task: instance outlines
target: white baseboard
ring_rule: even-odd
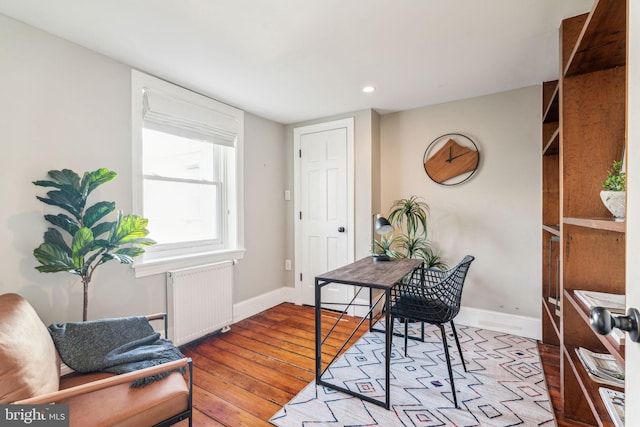
[[[464,325],[536,339],[541,339],[542,328],[541,319],[492,311],[470,307],[461,307],[460,311],[455,320],[456,324]],[[233,324],[284,302],[296,303],[297,289],[290,287],[282,287],[272,291],[241,302],[234,305],[233,318]],[[356,307],[357,311],[354,315],[361,316],[367,311],[361,307]],[[357,303],[368,304],[368,299],[358,300]]]
[[[233,310],[233,324],[284,302],[295,302],[296,291],[294,287],[282,287],[261,295],[245,300],[234,305]]]
[[[469,307],[461,307],[459,314],[455,319],[455,323],[500,332],[516,335],[539,340],[541,339],[542,329],[541,319],[492,311]]]

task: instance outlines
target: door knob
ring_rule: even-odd
[[[640,342],[640,332],[639,328],[640,322],[640,313],[637,309],[633,308],[628,309],[626,316],[613,316],[608,310],[603,307],[594,307],[590,313],[590,323],[593,330],[600,335],[608,335],[614,327],[627,332],[632,341],[636,342]]]
[[[338,232],[342,233],[345,232],[346,228],[345,230],[345,227],[341,226],[338,228]]]

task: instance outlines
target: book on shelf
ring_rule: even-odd
[[[624,427],[625,393],[603,387],[599,387],[599,392],[607,410],[612,420],[616,427]]]
[[[620,387],[624,387],[624,381],[625,375],[623,370],[612,355],[604,353],[596,353],[582,347],[575,349],[579,359],[585,368],[591,379],[599,383]]]
[[[625,295],[581,290],[575,290],[574,292],[575,296],[587,306],[590,310],[596,307],[603,307],[613,313],[621,314],[625,314]]]

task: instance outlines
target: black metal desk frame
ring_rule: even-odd
[[[420,259],[401,259],[384,262],[373,262],[370,256],[348,265],[315,277],[315,316],[316,358],[316,384],[326,386],[388,409],[390,408],[390,363],[393,329],[390,325],[390,310],[391,288],[423,263]],[[346,388],[323,380],[322,376],[335,360],[358,330],[367,318],[369,322],[369,331],[385,332],[385,400],[381,401]],[[329,337],[338,323],[347,313],[350,307],[365,306],[365,304],[356,304],[355,301],[363,289],[369,289],[369,310],[333,357],[324,370],[322,368],[322,345]],[[336,283],[360,287],[348,304],[339,304],[344,307],[341,313],[324,337],[322,335],[322,309],[321,292],[323,287],[332,283]],[[373,328],[373,313],[384,297],[385,331]],[[382,290],[375,300],[373,296],[373,290]]]

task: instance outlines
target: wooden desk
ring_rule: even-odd
[[[315,281],[316,371],[316,384],[329,387],[357,397],[388,409],[390,408],[390,360],[393,328],[389,327],[390,321],[390,299],[392,287],[424,263],[422,259],[396,259],[384,262],[374,262],[370,256],[332,271],[316,276]],[[324,370],[322,368],[322,344],[331,334],[334,328],[330,328],[326,336],[322,337],[321,296],[321,288],[331,283],[337,283],[359,287],[369,290],[369,308],[368,312],[345,343],[349,341],[355,332],[365,320],[369,318],[369,329],[372,330],[373,311],[384,297],[385,329],[385,401],[383,402],[323,380],[322,376],[337,357],[337,353]],[[333,326],[337,324],[355,302],[359,291],[346,306]],[[373,289],[378,289],[383,291],[373,302]]]

